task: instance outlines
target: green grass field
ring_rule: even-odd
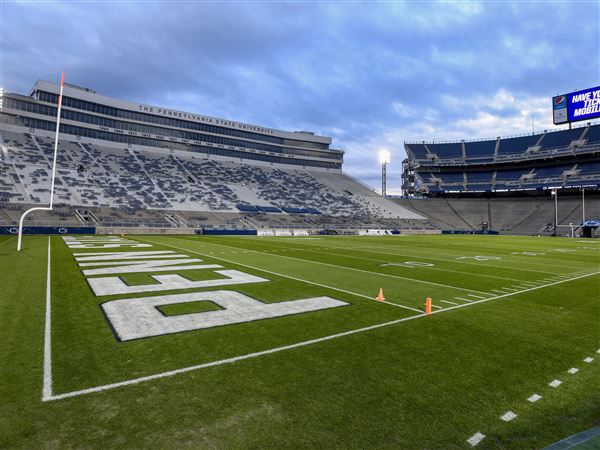
[[[23,252],[17,254],[15,237],[0,237],[0,448],[314,448],[471,449],[467,440],[479,432],[485,436],[475,448],[538,449],[600,423],[600,240],[495,236],[275,237],[127,236],[122,248],[70,248],[62,237],[25,236]],[[230,311],[216,300],[168,301],[173,295],[214,292],[242,294],[273,308],[302,299],[327,297],[338,301],[335,307],[246,321],[247,313],[232,314],[239,322],[143,337],[146,315],[133,313],[112,317],[108,305],[133,305],[115,300],[151,297],[168,299],[153,309],[171,325]],[[98,269],[124,270],[126,260],[114,254],[111,262],[90,259],[103,252],[140,252],[168,251],[211,268],[181,270],[184,264],[143,271],[102,275]],[[214,270],[235,270],[260,281],[205,287],[199,284],[232,277]],[[134,294],[93,290],[111,276]],[[176,274],[199,286],[161,284]],[[433,314],[423,314],[425,297],[433,298]],[[510,410],[517,416],[508,422],[500,418]],[[385,302],[375,301],[379,288],[383,288]],[[119,320],[138,325],[120,329]],[[138,268],[149,260],[134,256]],[[535,393],[542,397],[537,402],[527,400]],[[127,247],[142,243],[149,247]]]

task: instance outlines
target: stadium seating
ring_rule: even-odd
[[[594,165],[600,154],[600,125],[587,125],[579,128],[521,136],[479,141],[464,141],[452,143],[406,143],[405,148],[409,157],[410,164],[415,174],[416,186],[421,193],[436,195],[441,193],[466,192],[483,192],[530,189],[544,189],[557,187],[600,186],[600,178]]]
[[[543,159],[549,156],[556,156],[572,154],[584,154],[597,151],[600,144],[600,125],[588,125],[574,129],[540,133],[529,135],[478,141],[446,143],[425,142],[417,143],[404,143],[410,159],[416,162],[421,166],[436,165],[460,165],[494,163],[510,161]]]
[[[171,227],[195,225],[209,226],[218,224],[246,228],[261,222],[265,225],[317,228],[327,224],[338,226],[351,222],[365,225],[391,225],[393,219],[421,220],[420,216],[385,199],[350,177],[338,171],[309,171],[304,168],[250,163],[186,152],[140,147],[127,147],[116,144],[60,139],[57,161],[55,201],[66,205],[66,217],[74,224],[90,221],[99,226],[130,226]],[[0,204],[19,205],[18,211],[26,210],[26,205],[48,204],[53,140],[49,132],[23,133],[2,130],[3,156],[0,165],[2,172],[0,179]],[[29,219],[48,223],[55,220],[55,216],[35,213]],[[4,215],[1,219],[14,222],[16,217]],[[261,213],[256,218],[240,213]],[[300,216],[296,219],[287,220],[290,215]],[[328,216],[317,221],[313,216],[322,216]],[[224,214],[208,217],[208,213]],[[71,207],[80,209],[77,214]]]
[[[482,222],[487,222],[490,229],[504,233],[532,235],[543,234],[549,234],[553,230],[548,227],[554,223],[554,200],[549,196],[538,196],[536,197],[515,197],[459,198],[454,197],[434,198],[404,198],[394,199],[399,205],[409,208],[429,218],[433,226],[444,229],[473,230],[481,230]],[[582,215],[582,202],[581,195],[559,195],[559,212],[558,223],[562,225],[572,224],[577,225],[581,223]],[[591,191],[586,198],[586,217],[600,217],[600,193]],[[561,228],[559,234],[565,235],[571,231],[567,228]]]

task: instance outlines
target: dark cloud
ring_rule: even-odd
[[[452,139],[518,133],[525,125],[527,115],[536,114],[541,125],[551,122],[543,101],[555,93],[600,84],[599,41],[600,8],[597,2],[516,2],[304,3],[192,3],[188,2],[2,3],[2,87],[25,94],[37,78],[44,78],[64,68],[69,81],[93,88],[106,95],[290,130],[305,129],[334,136],[334,147],[346,149],[346,171],[373,185],[378,186],[377,150],[382,146],[392,149],[391,186],[398,188],[403,139]]]

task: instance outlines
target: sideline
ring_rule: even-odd
[[[343,337],[361,333],[425,317],[427,314],[421,314],[393,320],[318,338],[238,356],[145,376],[123,381],[55,395],[51,394],[47,396],[45,390],[42,398],[44,402],[64,399],[108,390],[125,386],[133,385],[152,380],[159,379],[201,369],[223,365],[293,349],[307,346]],[[516,295],[600,274],[598,271],[522,290],[446,308],[432,311],[431,315],[440,314],[449,311]],[[50,351],[49,333],[50,307],[49,283],[50,277],[50,261],[49,259],[48,271],[47,307],[46,312],[46,331],[44,349]],[[177,249],[244,266],[244,265],[217,257],[159,242],[135,238],[139,240]],[[46,389],[46,374],[52,375],[48,366],[48,372],[44,371],[44,389]],[[50,360],[45,358],[45,370],[46,362],[50,365]],[[51,378],[48,387],[51,391]],[[50,254],[50,239],[49,241],[49,256]],[[263,269],[256,268],[254,269],[264,271]]]
[[[52,398],[52,366],[51,343],[51,237],[48,235],[47,272],[46,295],[45,318],[44,343],[43,388],[42,397],[42,401],[46,401]]]

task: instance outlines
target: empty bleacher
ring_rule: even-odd
[[[339,171],[323,171],[278,165],[256,164],[188,152],[134,146],[130,147],[90,140],[81,141],[60,138],[57,160],[55,202],[81,209],[79,215],[69,210],[65,219],[79,225],[84,217],[99,226],[142,226],[155,227],[228,225],[234,228],[260,223],[271,225],[316,228],[328,223],[338,226],[345,223],[391,225],[393,219],[422,220],[420,216],[380,197],[367,187]],[[0,179],[0,203],[14,205],[21,211],[32,205],[49,203],[53,141],[51,134],[42,132],[26,133],[2,130],[3,158],[0,163],[3,170]],[[262,216],[244,218],[241,209],[257,204]],[[50,222],[52,218],[42,214],[32,214],[30,221]],[[4,221],[16,220],[13,216],[4,215]]]
[[[554,218],[554,200],[549,194],[532,197],[515,197],[459,198],[455,197],[437,198],[402,198],[393,200],[400,205],[409,208],[430,219],[433,226],[444,229],[473,230],[480,230],[483,222],[487,222],[490,229],[503,233],[528,235],[549,234],[543,229],[553,224]],[[558,203],[558,225],[580,224],[582,220],[582,196],[577,194],[563,195],[559,194]],[[586,200],[586,218],[600,218],[600,192],[589,191]],[[559,234],[564,235],[571,231],[567,226],[559,229]]]
[[[422,166],[435,165],[449,165],[490,164],[511,161],[543,159],[549,156],[556,156],[574,154],[585,154],[598,151],[600,144],[600,125],[587,125],[568,130],[550,131],[513,137],[500,138],[476,141],[465,141],[450,143],[423,142],[419,143],[405,142],[405,148],[410,159]]]

